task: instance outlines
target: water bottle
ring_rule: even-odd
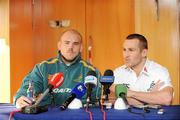
[[[33,80],[30,80],[29,82],[29,86],[27,90],[27,97],[32,101],[34,101],[34,85]]]

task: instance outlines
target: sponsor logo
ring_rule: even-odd
[[[77,87],[78,90],[82,92],[83,90],[83,86],[81,85]]]
[[[60,88],[57,88],[53,89],[53,92],[56,93],[69,93],[73,90],[70,88],[62,88],[58,89]]]

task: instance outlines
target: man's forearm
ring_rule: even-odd
[[[140,92],[129,90],[128,91],[128,97],[134,98],[143,102],[151,104],[155,104],[166,105],[170,105],[172,100],[173,89],[171,87],[167,87],[159,91],[147,92]]]
[[[142,105],[144,104],[140,101],[139,101],[136,99],[129,97],[127,97],[128,104],[131,105],[135,106]]]

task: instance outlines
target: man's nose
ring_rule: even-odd
[[[70,48],[73,48],[73,44],[69,44],[68,47],[68,48],[72,49]]]
[[[71,51],[73,50],[73,45],[71,44],[68,45],[68,50]]]
[[[124,51],[123,53],[124,57],[125,58],[129,57],[129,52],[128,51]]]

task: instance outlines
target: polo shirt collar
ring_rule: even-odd
[[[149,70],[148,72],[149,63],[149,59],[147,58],[144,66],[143,67],[142,72],[141,70],[140,74],[144,74],[149,76]],[[125,69],[132,72],[133,70],[127,66],[125,64]]]

